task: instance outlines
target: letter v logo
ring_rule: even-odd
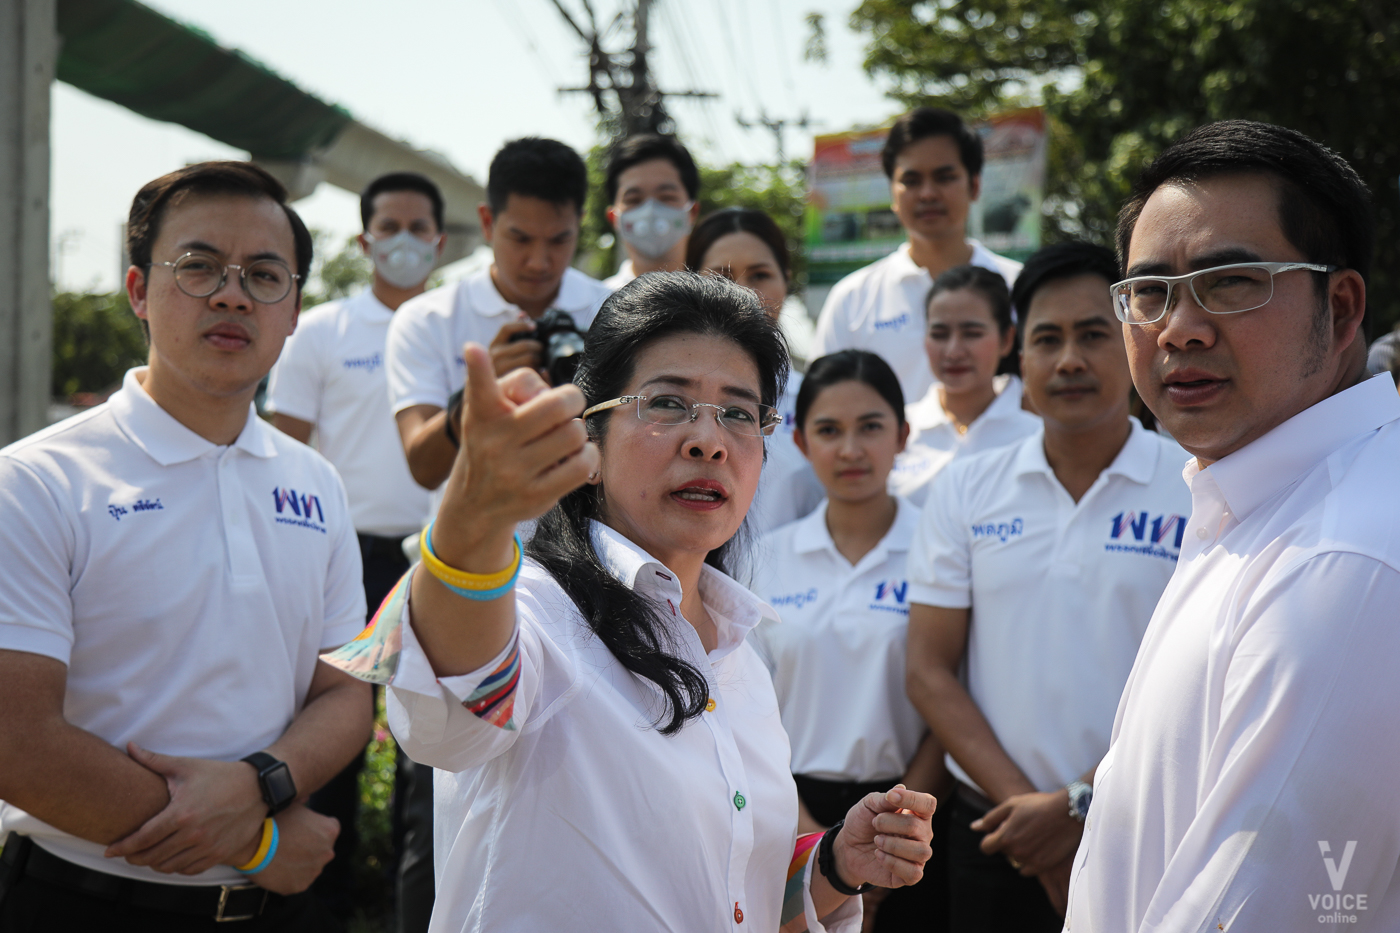
[[[1334,859],[1330,857],[1330,845],[1328,841],[1319,840],[1318,844],[1334,891],[1341,891],[1345,882],[1357,843],[1353,840],[1346,843],[1342,857],[1340,867],[1335,864]]]

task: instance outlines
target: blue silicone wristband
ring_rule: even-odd
[[[271,862],[277,851],[280,839],[279,829],[274,818],[272,824],[272,833],[271,842],[267,853],[259,864],[253,868],[248,870],[234,869],[247,876],[252,876],[264,870]]]
[[[500,587],[490,590],[471,590],[455,586],[439,579],[440,583],[455,594],[468,599],[480,601],[488,601],[497,599],[505,595],[513,589],[523,566],[523,545],[517,532],[514,536],[514,542],[518,552],[522,555],[517,564],[515,572],[507,582]],[[434,523],[430,523],[424,533],[428,551],[436,557],[436,553],[433,547],[431,534]]]

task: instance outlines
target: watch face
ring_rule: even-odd
[[[261,776],[270,798],[269,804],[274,805],[286,803],[295,798],[296,794],[295,786],[288,767],[285,762],[281,762],[266,771]]]

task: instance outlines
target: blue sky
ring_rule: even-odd
[[[531,134],[552,136],[582,149],[596,141],[590,100],[584,95],[558,95],[556,87],[583,83],[587,72],[579,41],[558,16],[550,0],[415,0],[393,5],[362,0],[241,0],[143,0],[166,14],[202,28],[224,45],[241,48],[314,94],[345,107],[365,123],[419,147],[433,149],[482,181],[493,153],[508,139]],[[762,107],[775,117],[797,117],[805,111],[821,125],[786,136],[789,154],[810,153],[811,135],[885,120],[898,109],[860,69],[863,41],[845,26],[856,0],[657,0],[652,19],[653,64],[665,90],[715,90],[721,99],[706,103],[675,99],[669,105],[684,139],[709,162],[771,160],[774,140],[766,130],[744,130],[735,123],[736,111],[752,119]],[[55,271],[63,288],[118,288],[119,230],[132,195],[145,181],[188,162],[246,154],[178,126],[151,121],[57,82],[53,89],[52,230]],[[350,193],[325,185],[297,205],[309,224],[342,236],[358,231],[357,201]],[[801,61],[806,12],[826,13],[829,61],[821,67]],[[605,21],[623,4],[618,0],[594,0]],[[578,0],[563,0],[573,11],[582,9]]]

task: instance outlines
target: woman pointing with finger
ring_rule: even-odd
[[[726,564],[754,494],[788,363],[783,340],[753,294],[721,278],[671,273],[645,276],[615,294],[598,313],[574,385],[551,389],[525,369],[496,381],[481,348],[467,346],[468,390],[461,449],[437,517],[424,535],[424,559],[380,610],[372,628],[339,655],[342,667],[390,685],[390,725],[410,756],[437,769],[435,931],[573,929],[709,931],[859,929],[860,901],[849,896],[868,884],[892,887],[917,881],[928,856],[933,797],[899,788],[865,797],[828,834],[799,837],[788,746],[769,674],[744,637],[771,609],[727,576]],[[535,517],[540,521],[523,557],[514,528]]]

